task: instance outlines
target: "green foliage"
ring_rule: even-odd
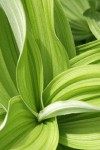
[[[73,150],[81,149],[96,150],[100,149],[100,18],[99,13],[100,9],[98,5],[100,1],[86,0],[30,0],[0,0],[0,150]]]

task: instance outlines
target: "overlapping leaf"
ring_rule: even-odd
[[[18,88],[21,95],[24,101],[31,111],[38,112],[39,112],[42,107],[43,107],[42,100],[43,82],[43,69],[41,57],[39,49],[32,35],[28,34],[27,35],[23,51],[18,64],[17,71],[17,78]]]
[[[52,103],[59,100],[66,100],[74,98],[72,99],[77,100],[83,100],[90,99],[98,95],[99,97],[100,93],[99,91],[100,89],[100,65],[86,65],[88,66],[84,66],[76,67],[65,72],[56,77],[47,87],[44,91],[43,96],[44,105],[46,105],[50,103]]]
[[[44,87],[51,81],[53,77],[60,73],[68,68],[69,65],[68,56],[64,47],[61,43],[56,36],[54,26],[54,19],[53,0],[38,0],[36,1],[32,0],[28,1],[22,0],[25,10],[27,18],[28,17],[27,21],[30,28],[31,25],[33,31],[33,35],[39,47],[42,58],[44,70]]]
[[[100,48],[100,40],[97,40],[90,42],[76,47],[77,54],[81,54],[81,53],[89,51],[95,49]]]
[[[100,113],[92,113],[100,109],[94,106],[100,106],[100,65],[86,65],[87,64],[98,63],[99,59],[100,48],[97,48],[100,44],[99,40],[93,42],[76,48],[78,52],[88,51],[77,56],[70,61],[73,68],[65,71],[69,66],[69,61],[67,53],[68,52],[70,58],[75,57],[75,48],[73,43],[69,25],[66,19],[63,24],[65,29],[65,34],[62,33],[63,26],[57,24],[62,21],[61,20],[66,18],[62,8],[58,0],[55,1],[51,0],[26,0],[22,0],[26,16],[26,27],[25,24],[25,18],[22,6],[19,0],[17,1],[13,1],[1,0],[0,3],[6,14],[7,18],[0,7],[0,18],[3,18],[0,22],[0,34],[4,36],[0,36],[1,43],[0,44],[0,65],[1,69],[0,80],[0,102],[5,106],[0,107],[0,125],[2,125],[0,133],[0,150],[7,150],[9,149],[22,150],[34,149],[39,150],[72,149],[70,147],[77,149],[99,149],[100,145],[100,126],[99,128],[100,120]],[[67,15],[71,23],[73,30],[76,30],[74,34],[76,40],[87,38],[92,35],[91,34],[82,14],[84,10],[90,7],[88,1],[72,1],[66,1],[61,0],[66,7],[72,6]],[[18,89],[21,96],[17,96],[11,99],[8,106],[8,100],[18,93],[16,89],[16,71],[15,71],[19,53],[18,50],[22,50],[23,44],[25,41],[24,47],[19,59],[17,70],[17,79]],[[86,114],[67,115],[71,113],[82,113],[84,112],[89,112]],[[53,117],[68,114],[63,117],[58,117],[58,122]],[[60,139],[60,144],[58,145],[59,136],[58,127],[59,123]],[[53,4],[55,4],[55,21],[54,19],[54,15]],[[67,38],[70,34],[71,41]],[[77,13],[73,8],[77,8]],[[45,89],[43,93],[43,83]],[[17,49],[16,42],[19,45]],[[73,99],[78,101],[70,101]],[[65,27],[65,22],[68,25]],[[8,108],[7,114],[5,111]],[[7,115],[4,121],[5,114]],[[14,42],[14,35],[16,40]],[[80,24],[77,23],[81,20]],[[14,33],[13,37],[12,29]],[[79,67],[73,67],[79,65]],[[60,103],[59,100],[63,100]],[[86,102],[80,102],[85,100]],[[26,40],[25,39],[25,34],[26,34]],[[39,122],[41,120],[45,121]],[[83,66],[84,63],[86,66]]]
[[[87,114],[73,115],[59,118],[59,122],[60,138],[60,143],[61,143],[67,146],[72,147],[76,149],[80,149],[97,150],[100,148],[100,113],[93,113],[91,114]],[[100,107],[100,102],[99,105]]]
[[[26,32],[26,27],[25,16],[22,5],[20,0],[14,1],[16,0],[10,0],[10,2],[7,0],[0,0],[0,5],[3,9],[7,17],[11,27],[13,31],[13,33],[15,37],[19,50],[20,51],[22,51],[25,38]]]
[[[99,112],[100,110],[100,108],[96,107],[93,106],[84,102],[73,100],[68,100],[70,101],[66,100],[68,101],[62,101],[56,102],[52,104],[51,104],[46,107],[41,111],[40,112],[38,116],[38,120],[40,121],[54,117],[58,116],[71,114],[75,113],[79,113],[94,112]]]
[[[70,60],[70,63],[72,67],[83,65],[94,64],[100,64],[100,48],[96,48],[98,49],[94,49],[83,53],[77,56]]]
[[[13,149],[17,150],[35,149],[40,150],[38,149],[45,150],[48,146],[48,149],[52,148],[54,150],[56,149],[58,141],[58,132],[57,123],[55,119],[51,119],[50,121],[44,123],[38,124],[35,117],[33,115],[27,108],[19,96],[16,96],[10,100],[9,105],[8,117],[7,122],[5,126],[0,133],[0,149],[3,150]],[[37,144],[38,143],[40,144]]]
[[[19,54],[19,53],[13,34],[11,28],[9,24],[6,16],[1,7],[0,8],[0,103],[4,105],[7,109],[8,101],[12,96],[14,96],[18,94],[16,87],[16,66]]]

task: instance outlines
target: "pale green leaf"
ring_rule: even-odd
[[[35,112],[39,112],[43,107],[42,100],[43,82],[43,69],[41,57],[38,46],[37,45],[32,35],[28,34],[27,35],[23,51],[21,55],[18,63],[17,72],[17,78],[18,88],[21,95],[23,99],[23,100],[28,107],[33,113]]]
[[[14,37],[10,26],[6,16],[1,7],[0,8],[0,103],[4,105],[6,108],[6,110],[8,106],[8,102],[10,98],[18,94],[16,87],[16,67],[19,54],[19,53]]]
[[[90,42],[76,47],[76,50],[78,54],[80,54],[84,52],[93,50],[94,49],[100,48],[100,40],[96,40],[91,42]]]
[[[34,116],[27,108],[19,96],[16,96],[10,100],[9,105],[7,121],[4,128],[0,131],[0,150],[9,150],[7,149],[14,150],[34,150],[32,149],[41,150],[46,150],[47,146],[48,148],[48,150],[55,150],[57,146],[58,142],[58,136],[59,138],[57,123],[55,119],[48,120],[47,122],[38,124],[37,120]]]
[[[59,126],[60,134],[60,143],[67,146],[77,149],[79,149],[98,150],[100,147],[100,113],[93,113],[89,114],[80,114],[63,117],[60,117],[58,122]]]
[[[80,113],[93,112],[100,111],[100,108],[96,107],[85,102],[78,101],[74,100],[68,100],[66,101],[62,101],[56,102],[52,104],[51,104],[46,107],[41,111],[40,112],[38,116],[38,120],[40,121],[50,118],[58,116],[71,114],[74,113]]]
[[[56,101],[63,100],[73,99],[76,100],[85,100],[90,99],[91,101],[91,97],[93,98],[98,95],[100,96],[100,65],[88,65],[84,66],[75,67],[72,69],[70,69],[59,75],[53,80],[50,83],[44,91],[43,93],[43,97],[44,105],[47,106],[47,105]]]
[[[72,59],[71,58],[70,63],[72,67],[84,65],[93,64],[100,64],[100,48],[96,48],[98,49],[92,49],[94,50],[87,51],[79,55],[78,55]]]
[[[20,0],[9,0],[11,1],[5,0],[0,0],[0,5],[3,9],[6,14],[7,18],[8,18],[9,22],[14,34],[19,50],[20,51],[22,50],[25,38],[26,30],[26,26],[25,17],[22,5]]]
[[[69,58],[71,58],[75,56],[76,55],[75,44],[74,46],[74,41],[71,30],[69,23],[66,17],[60,2],[59,0],[55,0],[54,3],[54,13],[55,19],[54,17],[55,25],[55,30],[58,37],[66,49],[66,50],[68,53]]]
[[[41,150],[46,150],[48,147],[48,150],[56,150],[57,144],[58,146],[58,142],[59,138],[58,140],[59,135],[58,132],[57,123],[54,119],[53,121],[49,121],[44,123],[42,123],[38,125],[33,129],[31,129],[30,133],[25,137],[23,137],[21,142],[20,144],[20,140],[18,146],[17,143],[14,149],[17,150],[34,150],[32,149]]]
[[[22,0],[26,14],[27,18],[28,16],[27,22],[28,28],[32,27],[32,32],[36,42],[37,42],[42,58],[44,70],[44,87],[57,75],[68,68],[69,66],[69,62],[67,53],[64,47],[58,39],[55,33],[54,24],[54,19],[53,0],[38,0],[36,1],[32,0],[28,1]]]

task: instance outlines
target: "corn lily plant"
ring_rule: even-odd
[[[69,23],[66,17],[65,9],[59,0],[16,0],[0,0],[0,150],[52,150],[83,149],[98,150],[100,147],[100,77],[100,42],[98,38],[94,41],[75,47],[74,41]],[[93,23],[90,16],[90,11],[95,11],[90,9],[85,12],[83,16],[90,32]],[[95,29],[91,35],[97,35],[96,26]],[[86,34],[85,38],[89,37]]]

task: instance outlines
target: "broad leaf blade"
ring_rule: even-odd
[[[0,0],[0,5],[3,9],[9,21],[10,25],[12,29],[17,43],[19,50],[20,51],[22,51],[24,43],[26,32],[26,26],[25,17],[22,5],[20,1],[20,0],[15,1],[13,0],[7,1],[9,0]]]
[[[57,123],[55,119],[52,119],[44,123],[38,124],[36,119],[33,115],[27,108],[19,96],[18,96],[11,99],[9,105],[8,118],[5,126],[0,132],[0,149],[3,150],[13,149],[18,150],[25,150],[29,149],[44,150],[48,147],[48,150],[51,150],[51,148],[54,150],[56,149],[58,142],[58,130]]]
[[[68,68],[69,67],[69,63],[68,56],[65,49],[61,43],[58,39],[55,33],[54,26],[53,4],[53,0],[41,0],[33,1],[35,0],[26,1],[22,0],[25,8],[26,16],[29,17],[27,20],[29,27],[32,26],[32,32],[36,42],[37,42],[42,58],[44,70],[44,87],[57,75]],[[32,25],[29,25],[30,24]]]
[[[15,41],[12,31],[6,16],[4,12],[0,6],[0,103],[4,105],[7,109],[8,105],[8,102],[10,98],[18,94],[16,87],[16,67],[19,54],[18,48]]]
[[[42,100],[43,82],[43,68],[42,64],[41,55],[40,55],[38,47],[33,37],[29,34],[27,34],[27,35],[23,51],[19,60],[18,66],[17,69],[17,78],[18,88],[21,95],[23,99],[23,100],[27,106],[31,109],[31,111],[39,112],[42,107],[43,107]]]
[[[71,101],[66,100],[68,101],[62,101],[56,102],[52,104],[51,104],[46,107],[41,111],[40,112],[38,116],[38,119],[39,121],[54,117],[58,116],[71,114],[76,113],[80,113],[93,112],[100,111],[100,108],[96,107],[85,102],[78,101],[74,100],[69,100]]]
[[[76,100],[87,100],[92,98],[96,96],[96,95],[100,95],[100,70],[100,65],[86,65],[88,66],[83,66],[75,67],[72,69],[70,69],[59,75],[53,80],[52,81],[47,87],[44,91],[43,94],[44,105],[47,106],[47,105],[56,101],[63,100],[73,99]]]
[[[100,113],[93,113],[89,114],[80,114],[68,116],[61,118],[63,117],[60,117],[58,123],[59,121],[60,138],[60,143],[67,146],[77,149],[79,149],[98,150],[100,146]],[[100,102],[99,105],[100,107]]]

